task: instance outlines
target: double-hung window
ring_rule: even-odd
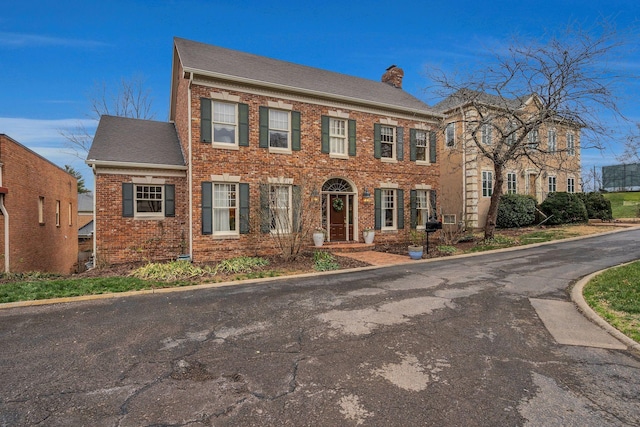
[[[568,179],[567,177],[567,192],[570,193],[574,193],[575,191],[575,180],[573,177],[569,177]]]
[[[238,234],[238,191],[237,184],[233,183],[213,183],[213,196],[212,200],[213,226],[212,234]]]
[[[557,191],[556,182],[556,177],[554,176],[549,176],[548,179],[548,192],[551,193],[555,192]]]
[[[347,121],[343,119],[330,118],[329,121],[330,152],[332,154],[342,156],[347,156]]]
[[[551,128],[548,132],[548,152],[551,153],[555,153],[557,149],[556,136],[556,131],[552,129]]]
[[[424,229],[427,221],[430,216],[430,209],[429,205],[430,197],[430,190],[416,190],[416,221],[417,229]]]
[[[382,226],[382,230],[393,230],[397,228],[397,217],[396,194],[396,190],[392,189],[381,189],[381,200]]]
[[[426,131],[419,130],[415,132],[416,154],[416,161],[428,162],[429,160],[428,139],[428,135]]]
[[[569,156],[574,156],[575,154],[575,149],[574,134],[569,132],[566,136],[567,142],[567,152]]]
[[[395,147],[396,143],[395,136],[395,128],[390,126],[386,126],[382,125],[380,129],[380,133],[381,153],[381,158],[395,159]]]
[[[446,146],[449,147],[454,147],[455,143],[455,124],[453,123],[448,123],[446,126],[445,130],[445,134]]]
[[[290,149],[290,113],[287,111],[273,109],[269,109],[269,148],[286,149]]]
[[[527,134],[529,148],[536,148],[539,142],[538,129],[536,128],[537,129],[533,129]]]
[[[290,233],[292,229],[292,211],[291,206],[292,200],[291,185],[269,185],[269,200],[270,222],[270,229],[272,233],[280,234],[283,233]]]
[[[492,125],[487,123],[482,125],[481,131],[482,139],[482,144],[487,145],[491,145],[492,143]]]
[[[213,136],[213,143],[227,144],[236,145],[238,140],[237,133],[237,104],[214,101],[212,102],[213,114],[212,122]]]
[[[511,145],[515,144],[517,138],[516,131],[516,126],[513,122],[509,122],[505,130],[506,140],[507,145]]]
[[[516,194],[517,192],[517,182],[516,180],[517,178],[515,173],[508,173],[507,176],[507,194]]]
[[[493,193],[493,172],[489,171],[482,171],[482,196],[485,197],[491,197]]]
[[[136,185],[135,199],[136,215],[153,216],[163,216],[163,185]]]
[[[248,136],[249,128],[248,121],[249,109],[247,104],[240,103],[240,97],[228,95],[224,96],[219,94],[211,93],[213,99],[207,98],[201,98],[201,113],[200,141],[204,143],[211,143],[215,148],[230,149],[237,149],[241,146],[249,146]]]

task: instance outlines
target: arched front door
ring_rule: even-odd
[[[338,178],[334,178],[325,182],[322,188],[322,192],[323,224],[328,233],[328,241],[345,241],[354,240],[354,225],[355,221],[354,208],[355,195],[352,186],[346,180]]]

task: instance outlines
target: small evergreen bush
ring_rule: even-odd
[[[612,212],[611,201],[605,198],[603,194],[599,192],[592,192],[588,193],[575,193],[582,200],[585,205],[589,219],[599,219],[605,221],[609,221],[613,219]]]
[[[572,223],[587,222],[588,218],[587,210],[583,201],[576,193],[556,192],[550,194],[540,206],[540,210],[546,215],[552,217],[544,223],[550,225],[556,225]]]
[[[528,226],[535,223],[536,203],[536,199],[528,195],[512,194],[505,194],[501,196],[498,208],[497,223],[497,228],[512,228]]]

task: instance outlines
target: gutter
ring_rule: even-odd
[[[102,161],[94,159],[88,159],[84,162],[93,168],[95,173],[95,167],[114,167],[137,168],[153,169],[174,170],[180,170],[184,171],[188,170],[188,166],[178,165],[157,164],[145,163],[134,162],[114,161]]]

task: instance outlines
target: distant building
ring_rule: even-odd
[[[78,253],[77,226],[77,181],[75,177],[6,135],[0,134],[0,213],[0,252],[4,272],[19,272],[40,271],[66,274],[74,271]]]
[[[603,189],[607,191],[640,191],[640,163],[636,163],[634,164],[626,164],[607,166],[602,167],[602,175]]]

